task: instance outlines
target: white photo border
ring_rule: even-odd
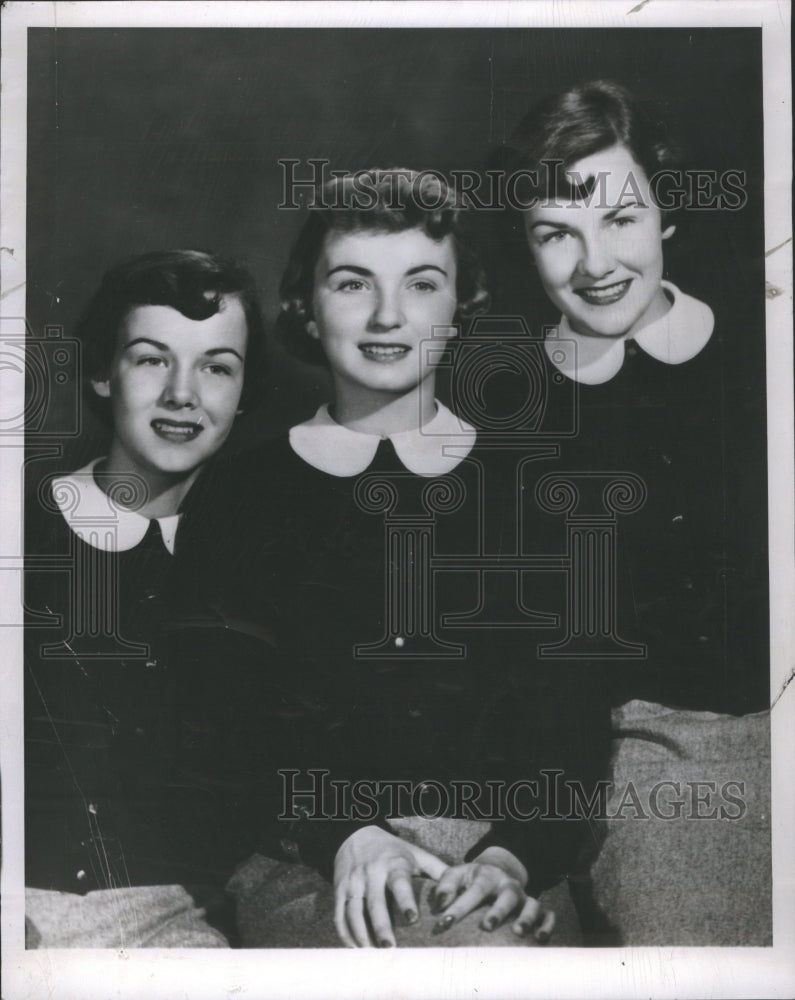
[[[793,472],[790,13],[790,5],[772,0],[610,0],[599,2],[333,2],[133,2],[31,3],[10,1],[2,11],[2,321],[4,330],[25,316],[27,33],[28,27],[512,27],[521,28],[761,27],[764,53],[765,225],[767,297],[767,349],[771,647],[773,832],[773,947],[764,948],[515,949],[451,949],[313,952],[311,958],[301,951],[83,950],[25,951],[23,917],[22,712],[21,629],[4,629],[0,734],[2,760],[3,850],[2,888],[3,996],[5,1000],[100,997],[215,998],[226,995],[310,998],[427,997],[792,997],[795,986],[795,799],[792,772],[795,759],[795,683],[788,686],[795,657],[795,588]],[[2,535],[0,539],[0,565],[12,571],[21,552],[20,487],[24,448],[12,440],[0,448]],[[0,396],[9,412],[21,412],[23,372],[0,365]],[[19,601],[17,573],[0,572],[0,601],[5,608]]]

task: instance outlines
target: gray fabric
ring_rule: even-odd
[[[207,923],[205,910],[199,906],[183,887],[175,885],[92,891],[84,895],[28,888],[25,893],[26,948],[62,948],[81,947],[104,948],[215,948],[229,947],[226,938]]]
[[[334,904],[332,887],[313,870],[301,865],[276,861],[255,855],[236,872],[228,887],[236,899],[243,948],[342,948],[333,925]],[[509,947],[538,946],[532,937],[518,938],[507,925],[488,933],[478,926],[485,910],[481,908],[444,933],[437,935],[431,932],[437,918],[430,912],[429,895],[433,883],[428,879],[414,878],[414,887],[419,906],[419,921],[408,926],[399,914],[393,919],[397,947]],[[582,941],[573,907],[565,886],[560,885],[542,897],[542,905],[555,910],[557,922],[550,946],[581,945]]]
[[[721,785],[729,781],[744,782],[745,815],[738,819],[637,819],[630,803],[624,810],[625,819],[606,819],[607,839],[592,869],[592,880],[583,877],[569,880],[582,916],[590,923],[590,945],[709,946],[768,945],[772,943],[769,713],[740,717],[670,709],[644,702],[632,702],[614,712],[613,790],[606,807],[610,817],[625,799],[630,780],[640,804],[647,813],[651,789],[661,781],[677,781],[686,798],[688,782],[714,782],[717,787],[713,808],[727,803],[720,796]],[[239,869],[227,888],[236,898],[244,947],[340,947],[333,925],[332,888],[309,868],[255,856]],[[479,930],[482,909],[442,936],[430,934],[434,919],[427,907],[428,881],[417,879],[414,886],[421,895],[420,921],[411,927],[396,926],[396,942],[403,947],[535,944],[517,939],[507,927],[490,933]],[[395,823],[398,834],[454,864],[482,834],[485,825],[466,821],[406,819]],[[566,883],[543,895],[542,904],[556,911],[558,922],[550,946],[580,945],[584,942]],[[658,797],[663,809],[671,801],[670,794]]]
[[[226,888],[236,899],[238,921],[243,947],[262,948],[334,948],[342,946],[334,927],[333,887],[314,871],[302,865],[282,862],[255,855],[237,870]],[[419,921],[408,926],[399,914],[393,918],[397,947],[509,947],[538,946],[532,937],[517,937],[507,925],[489,932],[478,927],[486,908],[480,908],[442,934],[431,933],[437,918],[430,910],[429,895],[433,883],[429,879],[415,878],[413,883],[419,906]],[[395,821],[395,831],[402,837],[436,854],[449,863],[460,861],[466,852],[482,835],[488,824],[459,820],[411,818]],[[541,904],[556,911],[556,926],[549,946],[578,946],[583,943],[576,914],[565,884],[561,884],[542,896]]]
[[[607,802],[608,817],[625,801],[624,818],[607,819],[607,840],[592,870],[593,887],[587,879],[572,879],[572,890],[591,908],[596,903],[620,929],[620,943],[631,946],[706,946],[767,945],[772,944],[769,713],[739,718],[704,712],[678,711],[642,702],[632,702],[613,713],[616,739],[613,761],[614,789]],[[225,947],[226,939],[205,921],[205,912],[181,886],[167,886],[98,891],[83,896],[26,889],[26,935],[28,947]],[[333,893],[330,885],[309,868],[255,855],[239,867],[228,886],[236,901],[241,943],[249,948],[340,948],[333,922]],[[688,782],[715,782],[718,791],[713,806],[725,804],[719,789],[727,781],[742,782],[745,813],[740,819],[633,819],[635,801],[647,812],[651,788],[663,781],[677,781],[686,798]],[[429,879],[415,879],[421,919],[410,927],[396,919],[396,941],[401,947],[536,946],[531,938],[518,939],[507,926],[488,933],[479,929],[482,908],[442,935],[431,934],[435,918],[428,906]],[[483,834],[485,823],[415,818],[395,822],[399,835],[455,864]],[[584,942],[566,883],[543,895],[541,904],[556,911],[557,925],[549,946],[578,946]],[[608,934],[589,943],[619,944],[618,938]],[[658,798],[663,809],[671,800],[671,792]],[[625,798],[630,781],[636,796]]]
[[[658,797],[661,806],[670,813],[674,797],[687,801],[681,819],[638,819],[631,804],[624,811],[625,819],[608,819],[608,837],[592,871],[596,896],[608,914],[619,922],[624,944],[632,946],[721,946],[770,945],[772,941],[769,712],[737,717],[704,712],[680,711],[636,700],[613,713],[617,738],[613,761],[614,791],[608,802],[608,816],[616,812],[631,780],[644,811],[648,813],[649,792],[659,781],[679,781],[682,795],[676,797],[670,789]],[[688,782],[715,782],[718,790],[711,804],[696,807],[702,814],[714,811],[726,802],[719,793],[724,782],[744,782],[745,815],[738,819],[698,819],[685,817],[690,810]]]

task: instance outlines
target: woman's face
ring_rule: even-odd
[[[330,366],[337,392],[363,390],[403,395],[434,375],[435,370],[424,344],[433,336],[453,336],[451,325],[457,308],[456,287],[456,256],[451,235],[435,242],[419,228],[395,233],[368,231],[327,234],[315,269],[312,319],[307,325],[308,332],[320,342]]]
[[[661,286],[663,267],[662,241],[673,233],[674,226],[662,231],[660,210],[650,198],[648,178],[626,147],[618,145],[579,160],[566,170],[567,177],[575,187],[594,179],[588,197],[566,200],[562,194],[525,212],[526,233],[544,289],[575,331],[585,335],[613,337],[633,334],[668,310],[667,300]]]
[[[130,310],[121,325],[107,381],[93,381],[94,391],[110,400],[115,430],[110,457],[115,465],[140,474],[189,475],[220,448],[232,428],[242,391],[247,340],[247,321],[238,297],[223,298],[219,312],[204,320],[192,320],[173,308],[161,305],[141,305]]]

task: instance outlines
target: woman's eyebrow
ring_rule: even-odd
[[[244,358],[240,355],[238,351],[230,347],[220,347],[208,349],[204,352],[205,356],[210,356],[210,357],[225,353],[230,353],[234,355],[242,362],[244,362]]]
[[[432,270],[440,273],[446,277],[447,275],[447,271],[437,265],[431,264],[422,264],[409,269],[406,272],[406,276],[411,276],[420,272],[428,270]]]
[[[366,268],[354,265],[344,264],[330,269],[326,272],[328,277],[340,271],[349,271],[365,277],[373,277],[373,272]],[[415,266],[409,269],[405,272],[407,277],[423,271],[430,270],[434,270],[447,277],[447,271],[436,265],[428,263]]]
[[[604,217],[608,222],[618,215],[621,211],[632,208],[643,208],[647,207],[646,204],[634,198],[632,200],[623,202],[610,211],[606,212]]]
[[[169,346],[165,344],[146,337],[139,337],[130,341],[124,345],[123,349],[126,350],[140,343],[148,344],[161,351],[165,352],[169,350]]]
[[[354,265],[347,264],[343,264],[332,268],[327,271],[327,277],[328,277],[340,271],[349,271],[367,277],[372,276],[372,272],[369,269]]]
[[[562,230],[568,228],[568,224],[564,222],[560,222],[552,220],[540,219],[531,223],[529,229],[534,230],[540,227],[548,227]]]
[[[136,345],[141,343],[149,345],[163,352],[171,351],[168,345],[146,337],[138,337],[124,345],[123,350],[126,350]],[[230,353],[236,356],[242,363],[245,359],[240,355],[238,351],[230,347],[221,346],[223,347],[212,348],[205,351],[204,355],[210,357],[225,353]]]

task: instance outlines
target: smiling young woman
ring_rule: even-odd
[[[467,557],[477,553],[479,537],[502,538],[507,505],[515,505],[516,475],[500,451],[479,445],[479,431],[436,399],[436,371],[462,325],[488,303],[482,269],[465,236],[462,213],[452,191],[435,176],[386,169],[363,175],[375,197],[367,207],[356,207],[359,175],[336,178],[313,209],[309,211],[288,259],[280,289],[283,307],[276,328],[289,348],[329,368],[334,391],[330,401],[283,437],[219,470],[201,484],[202,521],[212,528],[185,540],[186,575],[202,581],[204,603],[232,629],[263,637],[261,677],[269,673],[280,694],[270,722],[251,734],[273,785],[271,816],[287,814],[272,836],[273,856],[303,861],[334,883],[327,925],[312,932],[292,925],[292,938],[274,918],[262,944],[318,945],[336,928],[338,945],[388,947],[405,941],[406,923],[415,924],[411,945],[443,945],[462,931],[458,943],[518,944],[548,941],[555,918],[537,898],[571,870],[590,835],[587,822],[526,822],[505,812],[453,849],[435,829],[423,850],[389,823],[393,819],[417,819],[419,797],[392,809],[388,784],[441,788],[449,807],[456,783],[484,793],[484,782],[533,784],[542,769],[554,769],[591,789],[606,760],[608,715],[582,670],[538,662],[526,631],[441,628],[442,609],[463,616],[478,606],[480,577],[469,571],[425,576],[428,525],[432,523],[438,551]],[[279,767],[303,790],[319,767],[342,793],[302,821],[286,807]],[[369,815],[356,808],[355,790],[364,782],[381,783]],[[417,893],[420,874],[436,881],[436,917]],[[506,621],[518,608],[500,605],[496,621]],[[398,524],[407,530],[399,544],[387,529]],[[295,884],[302,884],[301,868],[289,869]]]
[[[544,289],[576,332],[589,337],[629,338],[668,312],[671,304],[661,284],[663,269],[663,242],[673,234],[674,226],[662,227],[661,211],[651,198],[649,179],[626,146],[616,145],[576,161],[566,171],[567,180],[581,179],[590,188],[590,195],[563,203],[553,198],[542,201],[526,213],[525,222],[528,239]]]
[[[511,215],[513,231],[526,245],[512,250],[517,258],[529,250],[533,269],[529,281],[559,311],[559,321],[544,331],[551,412],[564,387],[576,393],[576,435],[563,443],[560,469],[625,470],[641,477],[647,493],[643,509],[620,523],[618,623],[622,635],[647,645],[648,659],[616,671],[619,701],[637,697],[669,704],[744,714],[768,706],[767,582],[764,356],[745,330],[731,329],[731,315],[716,325],[712,307],[681,290],[667,275],[664,250],[687,221],[688,203],[659,199],[666,177],[686,179],[681,154],[658,110],[611,81],[596,81],[552,95],[533,108],[516,128],[503,157],[512,169],[526,170],[534,182],[523,212]]]
[[[26,606],[29,610],[25,655],[26,847],[26,916],[34,947],[225,946],[229,941],[206,919],[235,861],[236,829],[218,837],[213,808],[228,819],[228,803],[219,804],[179,764],[185,704],[191,689],[179,686],[188,671],[179,670],[162,635],[172,600],[173,563],[184,498],[205,464],[222,446],[242,405],[256,393],[263,330],[252,278],[230,260],[197,251],[155,252],[126,261],[107,273],[78,324],[88,397],[110,423],[111,439],[107,455],[70,474],[46,481],[26,512]]]
[[[138,475],[146,484],[150,495],[140,512],[162,507],[184,496],[204,463],[218,450],[228,436],[237,413],[242,389],[248,331],[244,310],[237,296],[221,297],[216,314],[206,319],[190,319],[169,305],[138,305],[131,309],[120,325],[118,343],[106,378],[92,380],[97,395],[110,401],[114,431],[107,458],[101,464],[101,472],[107,476]]]
[[[353,429],[386,433],[403,430],[416,424],[418,412],[421,423],[427,423],[435,411],[435,370],[428,351],[423,349],[431,337],[448,338],[454,333],[453,322],[457,310],[455,249],[450,234],[437,241],[418,228],[397,232],[336,233],[332,231],[326,236],[316,267],[311,319],[307,324],[307,334],[319,342],[331,371],[334,388],[334,413],[338,422]]]

